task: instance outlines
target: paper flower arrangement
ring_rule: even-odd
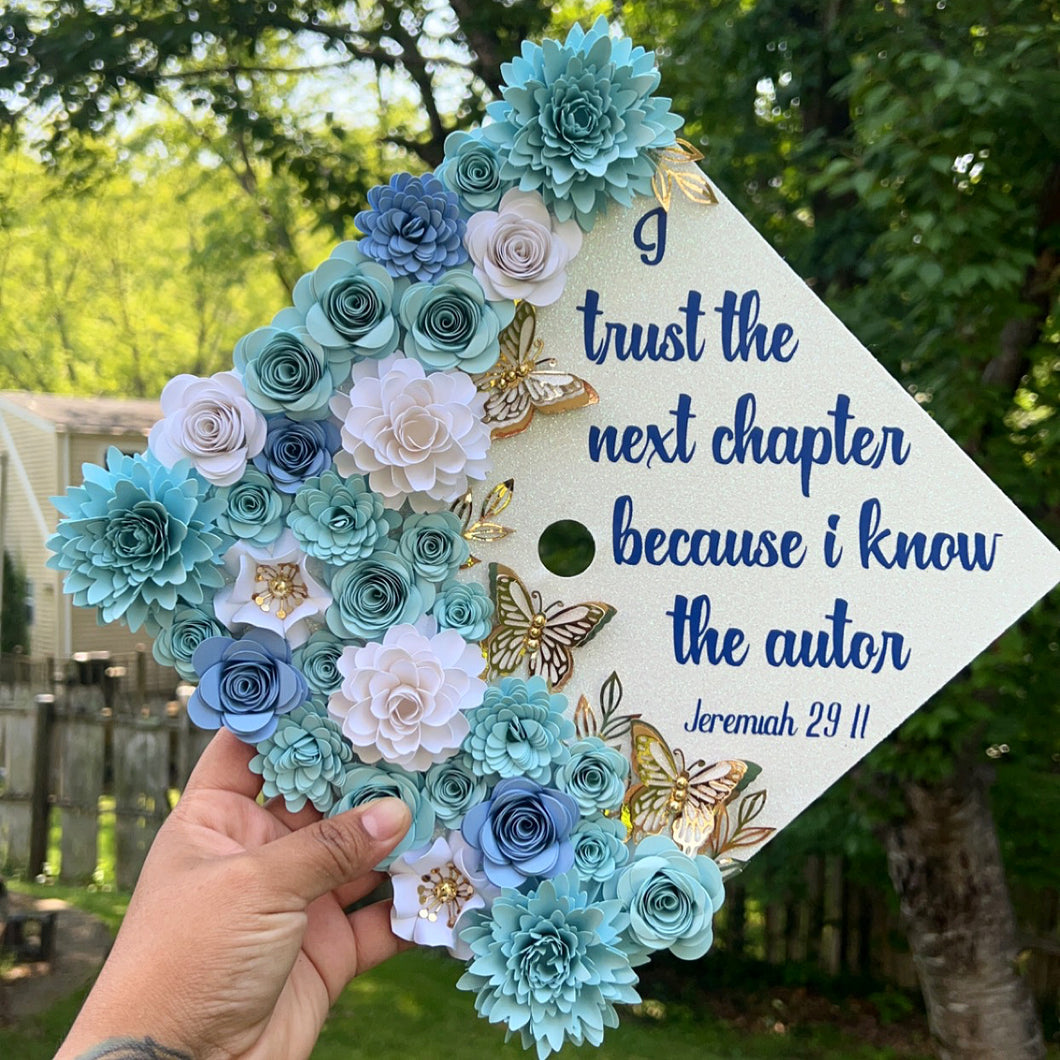
[[[153,634],[156,658],[199,684],[187,707],[197,725],[228,730],[257,748],[251,765],[268,797],[333,815],[386,795],[403,799],[412,811],[412,828],[383,866],[393,878],[393,931],[424,945],[445,946],[468,964],[458,987],[474,993],[477,1011],[545,1058],[566,1042],[598,1044],[617,1020],[615,1004],[637,1002],[635,967],[661,948],[692,960],[710,947],[712,918],[722,901],[721,872],[702,847],[682,842],[684,813],[721,812],[747,771],[731,762],[704,788],[651,727],[616,713],[618,678],[609,679],[600,716],[556,690],[570,677],[572,650],[601,631],[615,609],[592,603],[554,614],[508,570],[493,565],[490,593],[468,575],[472,541],[500,541],[510,530],[492,521],[511,498],[511,483],[493,489],[473,523],[469,490],[486,480],[492,443],[525,429],[534,410],[574,413],[597,398],[577,377],[542,370],[533,351],[534,308],[559,299],[569,267],[598,214],[651,192],[660,150],[671,146],[680,121],[658,97],[654,55],[611,35],[604,21],[561,42],[528,43],[504,69],[505,85],[484,129],[451,135],[437,175],[400,174],[372,192],[356,221],[363,238],[343,243],[293,290],[293,304],[238,341],[232,369],[204,380],[180,375],[166,387],[146,456],[111,454],[106,469],[85,466],[84,483],[55,501],[63,517],[50,545],[75,602]]]

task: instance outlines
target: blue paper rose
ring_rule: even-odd
[[[462,535],[462,526],[456,515],[449,510],[424,514],[414,514],[407,517],[401,525],[401,534],[398,544],[398,552],[411,564],[418,575],[432,582],[441,583],[453,575],[468,560],[470,553],[469,545]]]
[[[85,463],[83,485],[70,488],[65,495],[51,500],[63,517],[46,545],[54,554],[46,561],[49,568],[66,572],[64,587],[77,606],[96,608],[100,624],[120,620],[134,631],[145,625],[154,633],[163,625],[163,615],[183,604],[201,606],[224,581],[220,559],[228,543],[215,527],[222,504],[208,495],[208,487],[184,460],[167,469],[152,453],[127,456],[112,447],[107,452],[107,469]]]
[[[338,245],[327,259],[312,272],[301,277],[293,291],[294,306],[281,312],[273,321],[274,327],[304,327],[312,339],[324,347],[337,378],[346,375],[353,360],[382,358],[395,351],[400,341],[400,330],[396,317],[396,304],[406,280],[396,282],[383,266],[365,256],[356,241],[346,241]]]
[[[495,886],[519,888],[529,878],[549,878],[568,871],[573,865],[574,855],[570,835],[579,818],[577,803],[566,794],[524,778],[510,778],[497,783],[489,800],[473,807],[465,814],[461,832],[467,842],[483,854],[483,872]]]
[[[513,186],[514,180],[501,180],[500,173],[502,162],[495,148],[484,136],[480,128],[471,132],[455,131],[447,136],[444,145],[445,158],[434,174],[448,189],[456,194],[463,212],[468,216],[477,211],[494,209],[505,191]]]
[[[341,448],[341,439],[338,428],[329,421],[297,422],[283,415],[268,419],[266,440],[262,452],[253,458],[254,465],[269,476],[280,492],[294,494],[308,478],[320,475],[331,467],[333,455]]]
[[[333,602],[326,612],[327,626],[336,636],[347,640],[352,637],[370,641],[380,641],[391,626],[404,623],[413,623],[429,610],[435,599],[435,587],[417,576],[409,563],[397,553],[378,551],[368,558],[350,563],[336,571],[331,583]]]
[[[627,862],[629,857],[628,834],[625,824],[619,819],[598,815],[581,820],[572,833],[572,841],[574,849],[574,869],[586,885],[600,885],[611,879]],[[596,894],[598,889],[589,886],[591,893]]]
[[[283,531],[285,515],[290,503],[289,497],[276,491],[270,478],[255,467],[247,467],[241,479],[232,486],[216,488],[215,496],[224,506],[217,518],[218,528],[235,539],[258,545],[267,545],[275,541]]]
[[[200,678],[199,685],[188,701],[188,715],[197,726],[209,730],[224,727],[245,742],[255,744],[268,738],[274,733],[280,715],[288,713],[304,703],[309,693],[307,682],[301,673],[291,665],[291,648],[284,639],[270,630],[251,629],[238,640],[228,637],[212,637],[202,642],[193,654],[193,664]]]
[[[263,777],[263,793],[266,798],[282,797],[288,811],[299,812],[309,801],[318,811],[327,812],[336,801],[336,791],[353,759],[352,750],[333,721],[303,707],[299,707],[280,718],[273,734],[257,744],[257,754],[250,760],[249,769]]]
[[[337,790],[338,797],[327,816],[332,816],[384,797],[396,797],[405,802],[411,812],[412,823],[404,838],[386,858],[375,867],[381,871],[389,867],[393,860],[408,851],[425,847],[431,841],[436,823],[433,805],[423,792],[423,774],[410,773],[395,765],[380,763],[376,765],[355,765],[347,771]]]
[[[668,836],[648,836],[638,844],[628,866],[604,885],[604,896],[617,899],[628,913],[629,923],[623,935],[622,945],[633,965],[645,963],[652,952],[669,948],[678,958],[697,959],[707,952],[713,941],[712,920],[724,899],[724,887],[720,871],[712,859],[701,855],[691,858],[680,851]]]
[[[529,894],[507,891],[495,900],[490,911],[474,910],[467,914],[468,926],[460,930],[461,939],[470,946],[472,957],[457,987],[475,993],[476,1012],[491,1022],[504,1022],[512,1033],[519,1032],[524,1050],[535,1046],[539,1060],[545,1060],[568,1040],[575,1045],[601,1045],[605,1027],[618,1027],[615,1003],[637,1003],[640,999],[634,988],[638,978],[618,945],[622,916],[618,902],[591,902],[573,872],[544,882]]]
[[[567,760],[569,753],[566,743],[575,735],[574,725],[565,715],[568,700],[562,694],[550,693],[546,682],[540,675],[526,679],[506,677],[488,687],[481,705],[469,712],[470,733],[463,744],[474,769],[489,780],[513,777],[526,777],[544,784],[551,781],[553,768]]]
[[[431,612],[441,629],[453,629],[469,642],[482,641],[491,632],[494,610],[494,604],[487,591],[479,583],[465,582],[453,582],[440,590]]]
[[[585,817],[598,812],[613,811],[621,805],[626,789],[630,769],[628,759],[596,736],[590,736],[571,745],[569,760],[556,769],[555,784],[574,798]]]
[[[293,652],[293,661],[306,678],[312,694],[328,697],[341,685],[342,677],[337,667],[337,662],[348,641],[341,640],[325,629],[318,629],[312,633],[306,641]]]
[[[488,302],[480,282],[467,269],[454,269],[439,276],[431,283],[417,283],[408,288],[400,302],[399,317],[406,330],[404,349],[405,355],[416,357],[428,370],[460,369],[470,374],[484,372],[496,363],[500,353],[499,334],[514,318],[515,306],[511,300]]]
[[[637,195],[650,195],[654,165],[649,151],[673,144],[682,120],[669,111],[670,99],[652,97],[660,79],[653,53],[634,46],[629,38],[611,39],[607,20],[601,17],[587,33],[575,24],[564,43],[546,39],[541,45],[524,41],[520,55],[502,68],[505,84],[501,91],[503,98],[486,107],[494,121],[483,129],[484,136],[506,157],[499,176],[518,181],[521,191],[538,191],[559,221],[574,219],[587,231],[610,199],[629,207]]]
[[[447,828],[458,829],[467,811],[473,806],[483,801],[488,791],[486,783],[474,773],[464,755],[458,754],[430,767],[425,776],[425,793],[434,807],[438,821]]]
[[[173,667],[185,681],[197,681],[197,674],[192,661],[196,648],[207,638],[226,635],[228,631],[212,612],[198,607],[180,607],[168,618],[168,622],[155,637],[152,647],[153,656],[161,665]]]
[[[268,415],[283,413],[293,420],[318,420],[328,417],[328,404],[341,375],[333,370],[326,351],[304,328],[296,327],[286,330],[270,327],[261,327],[241,338],[236,345],[233,357],[235,368],[241,373],[247,397],[256,408]]]
[[[293,506],[287,517],[288,524],[303,550],[309,555],[333,565],[339,565],[365,558],[381,547],[386,547],[390,530],[400,524],[400,517],[394,512],[385,508],[384,499],[368,487],[363,477],[357,474],[344,479],[332,468],[321,475],[307,480],[294,496]]]
[[[433,176],[414,177],[407,173],[399,173],[392,177],[388,185],[376,186],[366,194],[370,209],[356,214],[355,223],[364,236],[359,245],[360,252],[383,265],[392,277],[407,277],[429,283],[446,270],[467,261],[467,253],[462,242],[465,228],[456,196]]]

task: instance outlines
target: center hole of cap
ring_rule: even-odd
[[[538,552],[542,563],[550,572],[562,577],[573,577],[585,571],[594,560],[596,548],[594,538],[588,528],[579,521],[566,519],[553,522],[543,531],[538,542]]]

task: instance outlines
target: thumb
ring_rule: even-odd
[[[394,848],[407,832],[411,822],[411,814],[405,803],[398,798],[383,798],[308,825],[282,838],[257,849],[251,856],[258,861],[262,879],[271,880],[277,888],[287,891],[308,903],[340,886],[366,874]]]

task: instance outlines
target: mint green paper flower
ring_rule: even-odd
[[[501,160],[495,147],[486,139],[481,128],[469,131],[456,130],[448,135],[444,143],[445,161],[435,170],[435,175],[448,189],[456,194],[463,214],[470,215],[477,211],[494,209],[504,193],[513,185],[513,181],[500,179]]]
[[[383,498],[370,489],[361,475],[351,475],[347,480],[332,468],[318,476],[306,480],[294,496],[293,506],[287,517],[287,522],[299,544],[308,555],[337,566],[365,558],[386,545],[390,531],[401,523],[398,514],[385,508]]]
[[[630,768],[628,759],[598,737],[590,736],[571,744],[569,760],[557,768],[555,779],[556,786],[573,797],[578,804],[583,816],[589,816],[598,812],[614,811],[621,806],[626,789]]]
[[[453,582],[440,589],[431,612],[440,629],[452,629],[468,642],[483,641],[489,634],[493,625],[494,604],[487,590],[475,582]]]
[[[252,466],[248,466],[239,481],[231,486],[216,488],[214,497],[223,503],[224,508],[217,518],[217,525],[223,532],[238,540],[258,545],[272,544],[284,530],[284,517],[290,504],[290,497],[275,490],[272,478]]]
[[[168,616],[162,616],[163,626],[155,638],[152,647],[154,658],[162,665],[173,667],[184,681],[198,682],[198,674],[192,663],[194,652],[198,645],[210,637],[227,635],[228,630],[215,616],[211,605],[207,610],[202,607],[181,607]]]
[[[399,317],[406,331],[403,349],[406,355],[417,358],[429,370],[460,369],[470,374],[484,372],[495,364],[499,356],[499,334],[514,318],[515,306],[511,300],[488,302],[480,284],[468,269],[456,268],[442,274],[432,283],[417,283],[410,286],[401,299]]]
[[[453,512],[448,511],[408,515],[402,523],[397,551],[411,564],[418,575],[436,583],[444,582],[458,571],[470,556],[470,548],[463,536],[461,522]]]
[[[338,570],[330,582],[333,600],[325,615],[328,628],[338,637],[346,640],[359,638],[368,641],[381,641],[389,628],[400,623],[413,623],[429,611],[435,599],[435,586],[419,577],[403,557],[391,552],[377,551],[369,557],[349,563]]]
[[[233,357],[235,368],[242,376],[247,397],[253,406],[268,415],[282,413],[294,420],[318,420],[328,417],[328,403],[342,376],[333,366],[323,347],[313,339],[304,327],[295,326],[288,330],[262,326],[240,339],[236,345]]]
[[[337,667],[338,660],[349,641],[341,640],[326,629],[318,629],[313,632],[305,642],[293,651],[293,663],[304,675],[312,694],[327,698],[341,686],[342,677]],[[326,713],[326,701],[323,712]]]
[[[524,1049],[535,1047],[540,1060],[561,1049],[564,1043],[601,1045],[605,1027],[618,1027],[617,1003],[638,1003],[637,976],[618,944],[623,918],[620,903],[612,901],[591,902],[573,872],[547,880],[529,894],[505,889],[488,911],[471,910],[459,937],[471,947],[472,957],[456,987],[475,993],[476,1012],[493,1023],[506,1023],[508,1039],[518,1033]]]

